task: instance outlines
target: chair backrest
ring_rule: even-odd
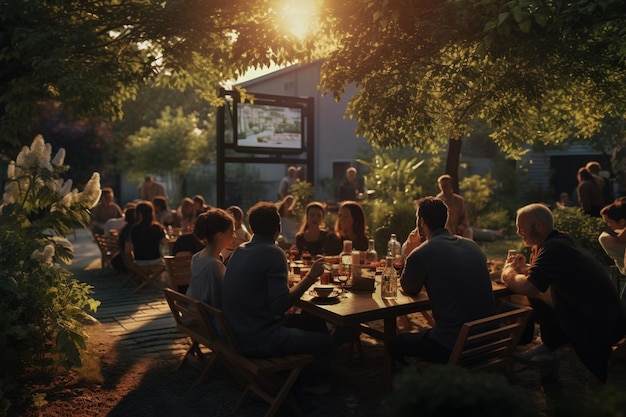
[[[175,256],[166,256],[164,257],[166,269],[168,274],[169,283],[169,287],[177,291],[181,291],[183,287],[189,286],[191,278],[191,255],[179,255]]]
[[[185,333],[195,339],[201,339],[205,345],[207,340],[216,340],[217,334],[213,326],[206,326],[204,316],[198,307],[200,303],[192,298],[185,295],[177,291],[168,288],[164,288],[164,295],[176,322],[177,328],[181,332]]]
[[[111,236],[107,236],[100,234],[94,233],[93,235],[100,250],[103,256],[110,257],[119,252],[119,245],[118,238]]]
[[[518,342],[525,325],[532,311],[531,307],[521,307],[514,310],[465,323],[461,329],[448,363],[465,367],[471,370],[489,370],[512,366],[512,353]]]
[[[212,326],[215,334],[219,335],[221,342],[227,346],[233,353],[241,354],[241,352],[235,335],[223,311],[205,303],[198,302],[198,309],[204,318],[205,326]]]

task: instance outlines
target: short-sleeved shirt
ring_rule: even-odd
[[[130,237],[133,245],[134,261],[149,261],[161,258],[160,247],[161,240],[165,237],[165,230],[158,224],[152,224],[148,226],[140,225],[135,225],[130,231]]]
[[[424,286],[428,293],[435,323],[428,336],[447,349],[452,350],[462,325],[466,322],[486,317],[497,313],[486,257],[478,245],[472,240],[451,234],[447,229],[437,229],[431,234],[430,238],[411,252],[407,259],[400,281],[403,289],[410,294],[417,294]]]
[[[535,257],[530,266],[528,280],[543,293],[550,288],[558,320],[562,329],[575,346],[579,344],[586,347],[590,344],[607,347],[615,342],[615,334],[626,333],[626,315],[618,294],[605,269],[589,252],[585,250],[569,235],[554,230],[537,249]]]

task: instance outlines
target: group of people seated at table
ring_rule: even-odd
[[[310,252],[312,256],[340,254],[344,240],[352,240],[355,250],[368,250],[368,240],[364,210],[357,201],[343,201],[340,206],[333,230],[324,228],[325,206],[317,201],[306,205],[304,218],[291,246],[285,249],[277,245],[282,220],[276,203],[258,202],[247,213],[251,236],[243,225],[243,213],[240,208],[211,208],[199,214],[193,221],[193,237],[203,244],[191,259],[192,278],[187,295],[222,309],[230,323],[245,355],[262,357],[299,353],[312,353],[317,359],[302,375],[302,388],[315,392],[327,392],[329,374],[327,370],[339,344],[348,340],[340,331],[333,334],[322,320],[305,314],[290,314],[291,307],[323,273],[323,265],[319,258],[300,282],[289,288],[287,252]],[[529,361],[554,360],[559,349],[569,343],[590,373],[590,381],[605,383],[608,375],[608,361],[612,346],[626,335],[626,310],[604,267],[568,235],[555,229],[552,213],[544,204],[530,204],[519,209],[516,218],[517,233],[531,254],[529,261],[521,254],[507,259],[501,278],[512,292],[528,297],[533,313],[527,331],[519,343],[530,343],[534,338],[537,323],[541,342],[523,353]],[[434,362],[446,363],[461,327],[466,322],[493,315],[506,306],[498,306],[494,299],[486,257],[475,241],[449,230],[450,208],[443,197],[422,197],[416,203],[416,226],[405,243],[405,264],[400,280],[402,291],[410,295],[425,289],[429,295],[434,321],[432,328],[415,333],[398,334],[392,341],[389,351],[400,365],[408,355]],[[125,211],[129,222],[120,233],[133,252],[136,262],[156,262],[160,257],[158,247],[165,237],[165,228],[156,219],[152,203],[144,201]],[[603,218],[614,232],[613,243],[620,243],[626,226],[624,202],[620,200],[602,209]],[[616,256],[616,262],[623,272],[624,253],[622,248],[621,257]]]
[[[209,222],[196,222],[195,234],[204,238],[207,247],[192,258],[192,282],[187,295],[222,308],[231,324],[245,354],[262,357],[295,353],[310,353],[316,355],[317,363],[306,372],[302,383],[319,383],[327,373],[318,371],[329,364],[338,344],[346,339],[330,336],[327,325],[304,314],[288,314],[295,301],[316,281],[323,271],[320,260],[316,261],[306,276],[292,288],[288,286],[287,254],[275,242],[281,231],[281,221],[276,204],[262,201],[250,209],[248,217],[253,239],[235,249],[226,267],[217,255],[234,239],[235,222],[232,216],[222,209],[213,209],[204,214]],[[566,344],[570,344],[588,370],[593,381],[606,383],[608,360],[612,345],[626,335],[626,313],[617,293],[603,266],[569,236],[554,229],[552,212],[543,204],[532,204],[519,209],[516,222],[519,235],[532,254],[529,264],[522,254],[507,260],[502,278],[513,292],[527,296],[533,309],[532,320],[521,344],[534,340],[535,322],[539,327],[541,342],[524,353],[530,361],[554,360],[556,351]],[[509,307],[495,304],[486,256],[474,241],[452,233],[445,227],[450,209],[439,197],[427,197],[417,201],[415,239],[407,244],[406,264],[399,281],[405,294],[416,294],[424,288],[428,293],[435,323],[432,328],[416,333],[398,334],[388,348],[399,363],[405,363],[405,357],[414,356],[434,362],[446,363],[462,324],[489,316]],[[324,206],[316,201],[306,206],[305,219],[296,239],[296,247],[320,254],[339,253],[343,239],[352,239],[360,250],[367,249],[364,214],[359,202],[348,201],[341,204],[334,231],[323,230]]]

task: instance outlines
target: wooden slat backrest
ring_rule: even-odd
[[[455,364],[474,370],[492,369],[509,366],[512,360],[512,353],[519,339],[532,310],[528,306],[481,319],[465,323],[460,332],[448,363]]]
[[[223,311],[205,303],[199,303],[198,309],[203,316],[207,326],[212,326],[214,331],[220,335],[220,340],[224,345],[226,347],[236,354],[241,354],[241,352],[237,340]]]
[[[93,235],[99,249],[101,253],[102,261],[102,266],[103,268],[110,263],[110,259],[120,252],[118,240],[115,236],[107,236],[100,234],[94,233]]]
[[[181,288],[189,285],[191,278],[191,255],[180,255],[175,256],[165,256],[164,258],[168,276],[170,288],[179,291]]]
[[[217,337],[217,335],[212,327],[207,327],[203,316],[198,307],[198,302],[190,297],[169,288],[165,288],[164,291],[165,296],[176,323],[177,330],[189,336],[193,339],[209,347]]]
[[[308,354],[291,355],[266,358],[254,358],[245,356],[241,352],[235,336],[224,313],[220,310],[207,304],[198,302],[198,308],[203,316],[206,326],[211,327],[219,334],[212,349],[222,355],[228,368],[236,379],[246,388],[238,403],[237,408],[249,392],[253,392],[266,401],[270,406],[264,417],[273,417],[285,400],[297,414],[301,414],[296,401],[290,394],[291,388],[305,365],[313,360],[313,356]]]
[[[299,364],[303,365],[311,361],[313,357],[309,354],[293,355],[265,358],[251,358],[247,357],[241,353],[236,337],[225,315],[222,311],[207,304],[200,303],[199,310],[205,314],[205,318],[210,324],[218,327],[217,330],[220,335],[219,340],[229,352],[224,352],[231,357],[239,357],[238,361],[251,372],[256,373],[273,373],[281,370],[290,369]]]

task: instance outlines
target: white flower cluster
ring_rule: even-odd
[[[99,173],[95,172],[90,179],[81,193],[75,188],[70,191],[72,184],[72,180],[67,180],[64,184],[62,180],[57,180],[55,190],[61,199],[58,204],[53,204],[51,211],[55,211],[64,208],[69,208],[76,204],[79,204],[89,208],[93,207],[98,203],[101,194],[100,181],[100,177]]]
[[[38,260],[45,264],[52,265],[56,251],[55,247],[58,245],[70,250],[73,250],[73,247],[70,241],[64,237],[56,236],[52,237],[53,242],[45,246],[45,247],[42,251],[36,250],[31,254],[31,258]],[[67,265],[71,264],[71,260],[64,261]]]
[[[90,209],[98,203],[101,194],[100,183],[100,177],[98,173],[94,173],[82,193],[72,187],[72,180],[63,181],[61,178],[57,178],[60,172],[66,171],[70,167],[63,165],[66,153],[62,147],[52,159],[52,146],[44,141],[43,136],[39,135],[33,140],[31,147],[23,147],[16,159],[9,164],[7,171],[8,182],[6,184],[0,209],[0,215],[4,206],[17,203],[22,193],[29,189],[33,180],[36,186],[43,187],[44,183],[40,176],[32,174],[38,169],[51,171],[46,185],[57,194],[60,200],[51,207],[52,211],[70,208],[77,203]]]
[[[44,251],[36,250],[34,251],[31,256],[32,259],[38,260],[45,264],[52,265],[55,253],[55,246],[52,244],[47,244],[43,250]]]

